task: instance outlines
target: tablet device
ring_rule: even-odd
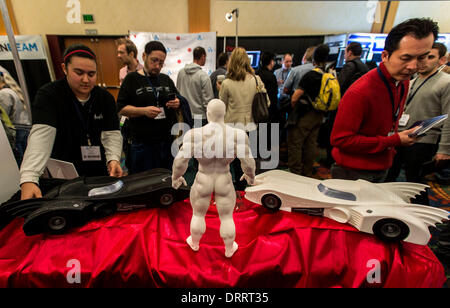
[[[417,126],[416,130],[413,133],[409,134],[409,137],[418,137],[422,136],[431,128],[440,124],[448,118],[448,114],[444,114],[446,115],[442,115],[425,120],[414,123],[411,127],[412,128]]]

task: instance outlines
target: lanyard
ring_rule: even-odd
[[[411,93],[408,98],[406,104],[406,105],[410,105],[409,104],[412,100],[421,87],[430,79],[434,76],[439,72],[439,70],[437,71],[425,79],[418,87],[414,93],[412,93],[412,89],[413,90],[416,83],[418,79],[417,77],[411,87]]]
[[[398,106],[397,105],[397,109],[395,112],[395,100],[394,95],[392,91],[392,89],[388,81],[381,71],[380,67],[378,67],[377,70],[380,77],[386,86],[388,90],[391,101],[393,116],[394,127],[399,116],[400,110],[401,101],[402,101],[404,94],[405,91],[403,83],[401,83],[401,88],[402,86],[401,92],[402,90],[401,95]]]
[[[88,145],[89,146],[91,146],[91,143],[89,131],[89,122],[90,116],[92,112],[92,107],[93,103],[90,103],[88,113],[88,117],[86,121],[85,120],[79,107],[78,103],[73,100],[77,114],[82,125],[83,129],[86,134]]]
[[[152,88],[154,95],[156,99],[157,108],[158,106],[159,108],[159,96],[160,94],[156,87],[153,85],[150,79],[149,75],[147,75],[147,71],[146,73],[144,69],[145,78],[146,77],[148,82]],[[157,76],[157,82],[159,85],[159,76]]]

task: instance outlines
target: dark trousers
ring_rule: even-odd
[[[312,110],[299,119],[295,126],[290,126],[288,132],[288,162],[289,168],[292,173],[309,177],[312,177],[313,173],[313,165],[317,155],[317,142],[319,131],[323,118],[323,113]]]
[[[331,169],[331,177],[334,179],[357,180],[360,179],[368,181],[374,183],[381,183],[385,180],[388,170],[362,170],[349,168],[338,165],[334,163]]]
[[[172,155],[171,150],[172,140],[168,141],[164,141],[153,143],[139,143],[133,142],[131,146],[131,169],[130,174],[133,174],[157,168],[164,168],[172,171],[172,165],[174,159]]]
[[[388,173],[386,180],[386,182],[395,182],[399,174],[403,166],[405,169],[406,181],[411,182],[421,182],[423,174],[423,170],[422,165],[426,162],[431,161],[436,153],[438,146],[434,144],[416,143],[411,146],[407,147],[396,147],[397,152],[394,158],[393,164]]]

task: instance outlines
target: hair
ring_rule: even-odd
[[[129,55],[132,51],[134,53],[134,57],[136,60],[137,56],[137,52],[138,53],[136,45],[129,39],[125,38],[121,38],[115,41],[117,46],[124,45],[125,45],[126,51]]]
[[[96,61],[96,56],[94,52],[88,47],[84,45],[80,44],[73,44],[66,49],[63,54],[63,61],[66,66],[71,62],[72,57],[76,56],[79,57],[91,59],[95,61]]]
[[[287,53],[283,56],[283,60],[285,60],[287,56],[290,56],[292,59],[293,61],[293,58],[292,54],[288,53]]]
[[[153,51],[160,51],[164,53],[164,54],[168,54],[167,53],[165,46],[159,41],[149,41],[145,46],[145,51],[144,51],[146,55],[150,55]]]
[[[241,47],[237,47],[239,48],[235,48],[231,54],[229,61],[227,77],[232,80],[241,81],[245,80],[247,73],[254,75],[254,71],[250,64],[250,60],[247,54],[245,49]]]
[[[351,51],[354,56],[359,57],[361,56],[363,51],[362,48],[361,44],[357,42],[350,42],[352,43],[348,44],[346,49],[347,51]]]
[[[262,67],[267,67],[275,57],[275,54],[271,52],[264,52],[261,57],[261,63]]]
[[[313,60],[313,55],[316,48],[316,46],[310,46],[312,47],[308,47],[305,52],[305,60],[309,62],[312,62]]]
[[[438,35],[439,29],[438,24],[429,18],[414,18],[405,21],[399,24],[392,29],[389,33],[386,39],[384,48],[388,53],[390,55],[399,48],[399,44],[403,37],[410,35],[417,39],[422,39],[426,38],[432,33],[434,37],[434,42],[436,40]]]
[[[193,59],[195,60],[199,60],[203,57],[201,56],[206,56],[206,50],[202,47],[198,46],[200,47],[196,47],[193,52]]]
[[[217,59],[217,63],[219,67],[221,67],[225,66],[228,60],[228,54],[226,53],[220,53]]]
[[[439,58],[441,58],[445,56],[447,52],[447,48],[443,43],[435,42],[432,47],[432,49],[438,49]]]
[[[314,50],[313,57],[313,61],[317,64],[324,64],[327,60],[330,50],[329,46],[325,44],[321,44]]]

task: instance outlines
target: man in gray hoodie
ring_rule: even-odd
[[[206,50],[202,47],[196,47],[193,52],[193,63],[187,64],[179,73],[177,79],[177,88],[182,96],[183,96],[188,100],[193,117],[197,117],[201,116],[202,120],[206,122],[206,109],[208,102],[214,98],[213,90],[209,76],[202,69],[206,62]]]

